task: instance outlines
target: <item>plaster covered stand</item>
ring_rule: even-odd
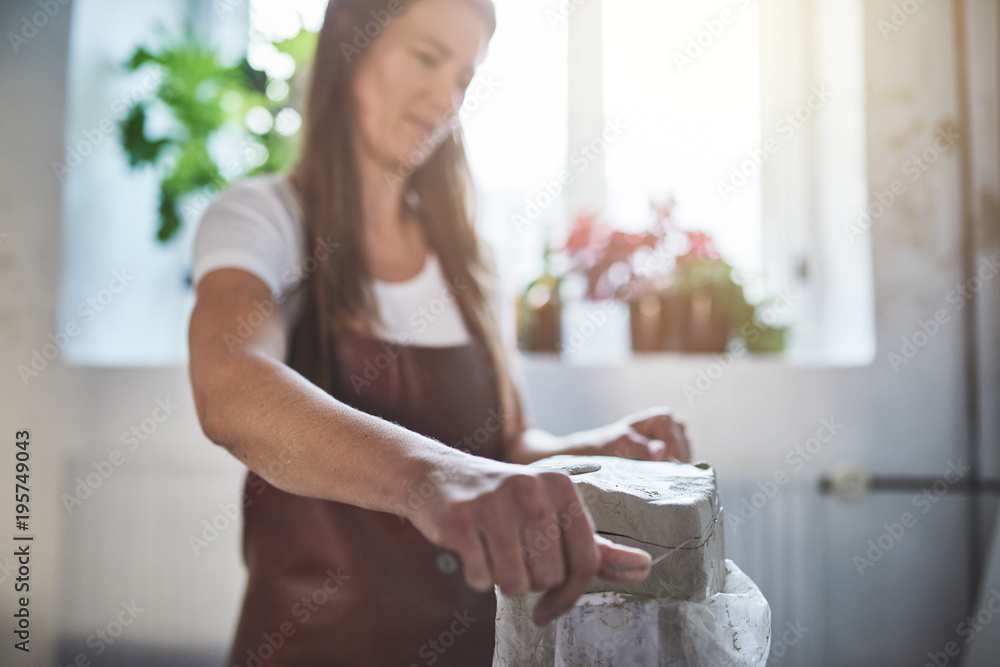
[[[542,629],[534,625],[530,615],[542,592],[508,598],[497,589],[496,644],[493,667],[605,667],[700,666],[725,667],[764,666],[770,649],[770,607],[754,582],[724,555],[722,511],[718,498],[714,471],[708,463],[682,464],[596,456],[554,456],[531,464],[536,467],[561,470],[571,475],[593,518],[598,533],[617,543],[647,550],[654,560],[650,575],[641,582],[617,583],[595,578],[572,609]]]

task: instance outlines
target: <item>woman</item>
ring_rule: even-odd
[[[526,426],[500,335],[495,271],[473,229],[468,172],[455,116],[495,28],[495,14],[490,0],[331,1],[313,64],[301,157],[292,173],[249,180],[224,192],[205,214],[196,239],[193,264],[198,297],[190,325],[190,375],[200,422],[207,436],[246,463],[243,549],[249,580],[229,665],[490,665],[494,647],[495,583],[504,594],[547,591],[532,613],[542,626],[571,607],[593,577],[636,581],[649,575],[650,555],[595,536],[593,523],[567,474],[519,466],[555,453],[619,455],[632,458],[689,460],[683,426],[659,408],[602,428],[559,437]],[[533,537],[557,525],[557,537],[548,548],[532,549]],[[378,33],[369,43],[358,38],[362,29]]]

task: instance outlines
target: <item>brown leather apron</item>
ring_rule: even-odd
[[[492,665],[496,601],[494,592],[478,593],[468,587],[454,557],[425,539],[410,522],[393,514],[373,511],[342,503],[293,495],[279,490],[249,470],[245,482],[243,552],[249,578],[235,639],[227,665],[231,667],[342,667],[482,667]],[[337,391],[331,394],[345,403],[447,444],[489,458],[501,458],[502,428],[498,428],[500,406],[493,369],[484,343],[474,336],[468,344],[446,347],[405,346],[414,372],[403,373],[395,345],[359,334],[341,331],[333,333]],[[420,503],[420,486],[416,483],[412,503]]]

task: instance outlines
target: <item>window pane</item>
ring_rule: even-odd
[[[477,225],[495,252],[508,296],[542,271],[542,245],[547,231],[565,226],[566,208],[562,197],[548,198],[544,185],[556,178],[566,163],[567,73],[566,21],[552,21],[536,0],[494,0],[498,24],[485,61],[469,91],[479,91],[477,96],[468,95],[461,113],[470,165],[476,182],[479,214]],[[513,338],[513,314],[509,297],[505,302],[505,336]]]
[[[138,102],[151,96],[159,81],[148,72],[127,73],[122,67],[139,45],[155,42],[151,27],[160,23],[168,34],[180,34],[186,6],[178,2],[148,3],[110,3],[91,0],[73,4],[68,73],[65,158],[52,168],[63,189],[63,257],[58,334],[63,359],[67,364],[107,366],[161,365],[183,363],[186,353],[186,320],[194,299],[186,283],[191,229],[186,229],[167,245],[156,241],[158,188],[157,176],[149,170],[132,171],[121,148],[118,125]]]
[[[704,229],[713,234],[723,256],[752,275],[761,272],[761,216],[759,167],[744,167],[751,176],[735,178],[735,191],[720,192],[720,183],[730,184],[733,170],[742,166],[750,151],[761,146],[759,43],[757,4],[750,2],[692,3],[675,0],[616,0],[604,3],[605,114],[610,118],[621,117],[630,127],[609,147],[606,165],[609,222],[628,228],[642,227],[650,221],[649,198],[676,195],[678,216],[684,226]]]

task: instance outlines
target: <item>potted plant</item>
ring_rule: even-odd
[[[749,321],[753,318],[753,308],[744,297],[742,287],[733,280],[733,268],[719,256],[709,236],[700,232],[684,232],[690,246],[685,253],[675,258],[669,284],[630,302],[630,317],[632,324],[633,349],[637,351],[654,350],[674,350],[692,352],[722,352],[741,323]]]
[[[758,307],[747,302],[741,284],[735,279],[733,267],[720,256],[711,237],[704,232],[681,230],[673,220],[675,201],[671,199],[663,203],[651,202],[656,219],[645,233],[631,234],[611,229],[592,213],[582,213],[574,222],[565,249],[571,259],[571,269],[587,277],[587,298],[615,297],[628,302],[633,351],[723,352],[732,340],[741,338],[749,351],[777,351],[783,349],[785,329],[761,324],[756,316]],[[753,335],[747,336],[749,324]]]
[[[556,352],[560,350],[561,340],[562,303],[560,293],[562,278],[551,272],[549,263],[550,253],[547,243],[543,252],[544,262],[543,273],[527,285],[518,300],[516,312],[519,350],[536,352]]]
[[[253,68],[245,58],[236,65],[223,65],[215,51],[199,42],[188,23],[182,38],[157,50],[140,46],[124,66],[130,72],[154,67],[160,70],[159,84],[150,97],[137,103],[119,125],[121,144],[131,168],[156,167],[160,185],[159,220],[156,238],[165,243],[175,238],[187,218],[193,218],[198,212],[191,202],[219,191],[238,178],[279,171],[290,164],[297,150],[299,116],[296,107],[301,105],[288,82]],[[276,49],[301,64],[315,48],[316,34],[302,29],[295,37],[273,44]],[[239,156],[225,162],[208,148],[224,131],[239,137]],[[170,119],[165,132],[151,137],[146,120],[155,113]]]

